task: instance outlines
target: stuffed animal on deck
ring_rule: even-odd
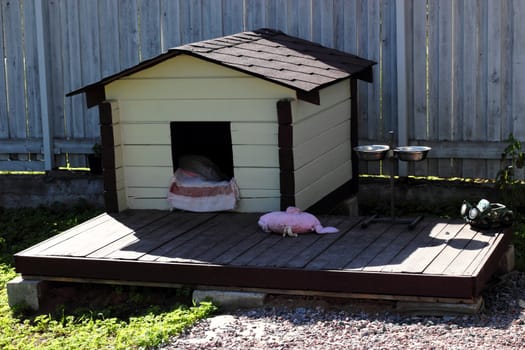
[[[298,207],[288,207],[286,211],[276,211],[265,214],[260,217],[258,223],[262,230],[266,232],[270,232],[281,233],[285,236],[297,237],[298,232],[299,233],[315,232],[319,234],[332,233],[338,232],[338,229],[334,227],[323,227],[318,219],[313,215],[306,212],[302,212]]]

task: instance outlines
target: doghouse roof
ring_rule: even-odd
[[[254,31],[250,31],[175,47],[160,55],[89,85],[77,90],[70,92],[67,96],[85,92],[87,97],[87,103],[89,107],[96,105],[105,99],[104,86],[122,77],[127,76],[157,64],[163,61],[181,54],[189,55],[231,68],[296,90],[298,98],[319,104],[318,90],[341,80],[351,77],[372,82],[372,66],[376,63],[342,51],[325,47],[313,42],[287,35],[280,31],[269,29],[260,29]]]

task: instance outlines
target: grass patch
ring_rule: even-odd
[[[6,283],[16,276],[13,266],[13,254],[99,214],[97,210],[84,203],[72,207],[56,204],[50,207],[42,207],[35,209],[8,209],[0,208],[0,349],[145,349],[158,346],[197,321],[213,313],[217,309],[210,303],[203,303],[197,306],[191,304],[189,290],[183,290],[98,285],[66,284],[54,283],[50,289],[50,300],[44,306],[46,314],[32,315],[22,309],[10,310],[7,301]]]

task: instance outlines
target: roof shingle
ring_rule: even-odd
[[[89,92],[102,87],[115,80],[152,66],[165,60],[180,54],[187,54],[247,73],[294,89],[300,92],[310,92],[350,77],[372,82],[372,73],[371,68],[375,62],[344,52],[322,46],[316,43],[287,35],[280,31],[269,29],[260,29],[249,32],[244,32],[219,38],[192,43],[170,49],[165,53],[132,67],[68,94],[68,96],[83,92]]]

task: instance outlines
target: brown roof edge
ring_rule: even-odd
[[[65,95],[68,97],[73,96],[84,92],[88,93],[94,93],[98,89],[103,89],[104,86],[122,77],[127,76],[157,64],[180,53],[174,50],[168,50],[168,51],[150,59],[144,61],[134,66],[125,69],[115,74],[106,77],[102,79],[97,82],[90,84],[78,89],[70,92]],[[96,105],[92,104],[87,106],[89,107]]]
[[[354,74],[354,78],[365,81],[371,83],[373,82],[373,73],[372,66],[370,66],[359,72]]]

